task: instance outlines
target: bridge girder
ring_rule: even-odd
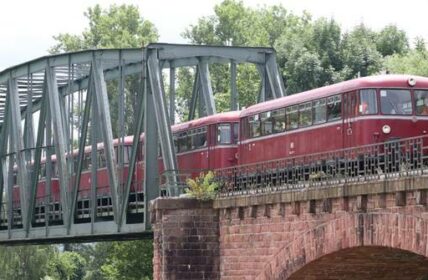
[[[0,194],[0,242],[16,242],[32,240],[101,236],[134,234],[142,229],[149,230],[148,202],[159,196],[158,145],[161,149],[167,174],[166,184],[177,185],[177,164],[170,125],[175,121],[175,96],[176,70],[180,67],[194,67],[195,75],[194,87],[190,111],[193,119],[199,100],[200,116],[216,113],[213,90],[210,83],[209,65],[216,63],[230,64],[232,111],[237,109],[238,94],[236,85],[237,65],[241,63],[254,63],[261,72],[262,89],[269,88],[260,92],[263,100],[283,96],[284,88],[277,68],[274,49],[160,44],[151,44],[143,49],[125,49],[91,50],[43,57],[0,71]],[[131,202],[138,206],[134,174],[137,167],[139,137],[134,137],[131,142],[125,142],[125,134],[140,135],[145,130],[145,154],[142,217],[134,224],[127,222]],[[170,83],[168,100],[164,89],[162,70],[169,68]],[[108,219],[103,216],[103,199],[111,200]],[[98,176],[99,168],[104,168],[108,185]],[[87,212],[80,210],[88,202]],[[91,153],[84,149],[89,146],[93,147]],[[180,192],[176,189],[169,194],[176,195]],[[110,102],[118,102],[116,107],[111,107]],[[89,189],[81,189],[83,183]],[[40,180],[45,182],[41,188]]]

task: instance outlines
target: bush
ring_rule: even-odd
[[[191,196],[199,200],[209,200],[215,198],[218,190],[218,184],[215,180],[215,176],[214,172],[210,171],[207,174],[201,173],[200,176],[194,179],[187,179],[186,182],[188,188],[184,191]]]

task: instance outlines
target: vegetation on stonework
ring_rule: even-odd
[[[277,52],[277,61],[288,94],[326,85],[360,76],[372,75],[386,71],[390,73],[403,73],[428,76],[428,53],[424,40],[420,38],[410,42],[405,32],[394,25],[389,25],[376,32],[368,26],[361,24],[345,32],[334,19],[322,18],[315,19],[309,13],[295,14],[280,5],[251,8],[236,0],[226,0],[216,5],[211,16],[202,17],[195,23],[184,30],[182,35],[189,43],[234,46],[255,46],[274,47]],[[62,247],[57,245],[0,247],[0,279],[73,279],[96,280],[119,279],[151,279],[153,251],[151,239],[125,242],[105,242],[93,244],[75,244]],[[144,18],[136,5],[113,5],[106,9],[97,5],[87,9],[84,15],[88,20],[88,27],[79,34],[59,34],[53,37],[57,43],[48,51],[57,53],[97,48],[114,48],[139,47],[158,40],[159,34],[154,24]],[[240,107],[256,103],[260,80],[257,70],[253,65],[245,64],[237,66],[237,83]],[[217,109],[220,112],[229,110],[230,84],[228,65],[212,65],[210,71]],[[188,67],[177,70],[177,113],[184,121],[188,114],[188,103],[191,99],[195,68]],[[133,126],[132,122],[140,81],[134,76],[126,80],[126,116],[130,118],[125,120],[126,133],[130,134]],[[214,196],[216,185],[210,180],[211,174],[195,180],[189,186],[190,191],[204,200]],[[108,82],[108,89],[114,136],[118,136],[118,82]]]
[[[217,193],[218,189],[218,184],[215,180],[215,176],[214,172],[210,171],[206,173],[201,173],[200,176],[194,179],[189,178],[186,181],[188,188],[185,189],[185,193],[199,200],[207,200],[214,199]]]

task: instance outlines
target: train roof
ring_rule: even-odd
[[[240,117],[244,117],[267,111],[301,103],[319,98],[325,97],[362,88],[376,88],[380,87],[389,88],[409,88],[408,82],[410,78],[414,78],[416,82],[415,88],[428,88],[428,78],[419,76],[409,75],[379,75],[375,76],[372,76],[354,79],[327,86],[322,87],[272,100],[254,105],[242,110]]]
[[[213,115],[208,116],[179,124],[172,126],[172,132],[176,132],[188,129],[190,129],[207,125],[223,122],[235,122],[239,121],[240,111],[232,111],[230,112],[220,113]]]

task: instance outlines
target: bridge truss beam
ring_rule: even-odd
[[[169,195],[180,194],[177,162],[175,153],[171,126],[176,120],[176,76],[181,67],[191,67],[195,80],[189,112],[190,119],[207,115],[216,113],[213,90],[211,85],[210,66],[214,63],[230,64],[230,74],[231,110],[238,110],[238,93],[236,79],[239,63],[252,63],[262,70],[264,85],[268,90],[262,92],[263,100],[285,95],[276,63],[274,50],[267,48],[249,48],[152,44],[143,49],[92,50],[44,57],[4,70],[0,74],[0,243],[10,243],[70,240],[75,239],[94,240],[115,237],[137,236],[142,231],[149,232],[148,203],[160,195],[159,184],[166,184],[176,188],[169,188]],[[169,68],[169,97],[165,92],[163,73]],[[159,175],[158,160],[158,146],[163,158],[164,176]]]

